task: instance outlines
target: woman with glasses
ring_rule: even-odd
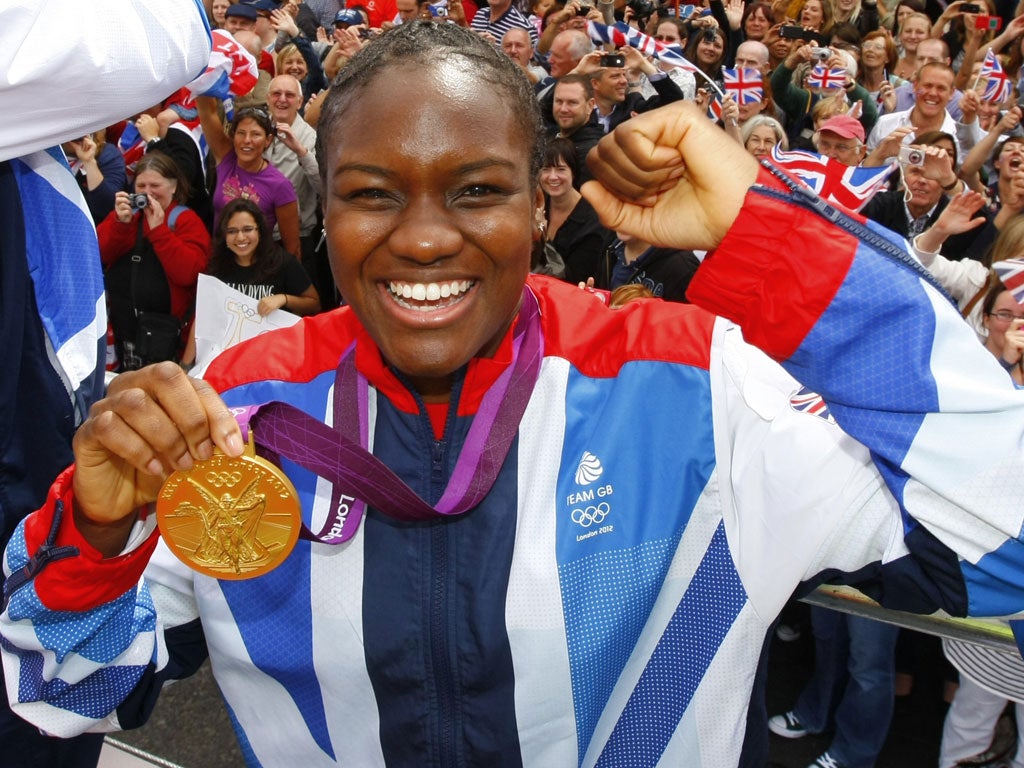
[[[202,128],[217,165],[217,180],[213,198],[215,221],[219,222],[221,212],[227,203],[236,198],[247,198],[256,203],[263,214],[271,231],[277,226],[279,239],[285,250],[297,257],[301,254],[299,212],[296,192],[290,181],[264,157],[276,133],[275,127],[268,113],[261,108],[248,108],[237,111],[227,130],[219,116],[216,99],[209,97],[201,96],[196,98]]]
[[[977,334],[981,342],[988,346],[990,333],[993,328],[991,312],[1000,312],[1006,308],[994,306],[997,295],[989,295],[1002,284],[981,260],[986,254],[974,253],[975,258],[951,260],[939,253],[946,239],[985,225],[986,219],[980,212],[985,203],[983,196],[972,190],[951,199],[932,225],[912,241],[912,251],[941,285],[957,302],[961,313]],[[990,260],[991,264],[1009,261],[1024,261],[1024,217],[1017,216],[1001,229],[992,247]],[[1013,318],[997,315],[995,325],[1001,327]]]
[[[259,300],[257,311],[263,317],[278,308],[299,315],[313,315],[321,310],[319,295],[300,263],[282,250],[272,239],[267,223],[258,206],[250,200],[239,198],[228,203],[222,212],[214,237],[207,273],[245,294]]]
[[[1024,386],[1024,326],[1024,305],[1018,303],[1012,292],[1000,281],[993,278],[992,285],[986,294],[982,308],[984,327],[989,331],[984,345],[998,360],[1018,386]]]
[[[896,44],[891,35],[885,29],[878,29],[865,36],[861,44],[861,60],[857,80],[875,101],[880,113],[888,113],[896,110],[896,96],[895,89],[907,82],[894,74],[899,57]]]

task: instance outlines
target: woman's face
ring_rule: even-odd
[[[979,122],[983,130],[990,130],[993,125],[998,121],[1003,102],[980,100],[978,107],[978,116]]]
[[[905,25],[901,26],[900,39],[905,52],[910,53],[916,52],[918,44],[928,36],[930,32],[928,25],[923,19],[918,18],[908,19]]]
[[[905,18],[915,12],[914,9],[906,5],[900,5],[896,11],[897,24],[899,29],[903,29]]]
[[[144,170],[135,177],[135,192],[150,195],[166,211],[171,207],[176,189],[176,181],[163,176],[155,170]]]
[[[258,121],[252,118],[246,117],[239,121],[233,133],[233,147],[240,162],[252,165],[261,159],[263,154],[270,147],[271,139]]]
[[[679,45],[681,40],[678,28],[672,22],[660,22],[655,31],[655,39],[666,44],[673,45]]]
[[[554,0],[536,0],[532,6],[532,13],[542,19],[544,15],[554,4]]]
[[[724,51],[724,46],[721,36],[716,35],[713,40],[706,40],[702,37],[697,47],[697,63],[705,65],[716,65],[720,60]]]
[[[482,80],[474,65],[459,57],[448,57],[427,68],[407,62],[381,67],[361,90],[339,117],[333,134],[345,140],[327,139],[324,213],[329,253],[336,284],[388,362],[404,373],[425,397],[441,398],[450,392],[452,374],[475,356],[492,356],[517,313],[530,263],[539,193],[527,165],[531,150],[507,93]],[[418,105],[410,118],[409,103]]]
[[[861,58],[864,66],[874,68],[883,67],[888,63],[888,59],[885,40],[879,38],[875,38],[870,40],[863,42],[861,46]]]
[[[308,72],[308,68],[304,59],[300,53],[296,52],[287,56],[282,62],[281,71],[277,74],[288,74],[293,76],[300,81],[304,80]]]
[[[749,14],[745,22],[744,29],[747,40],[761,41],[764,37],[771,25],[764,12],[763,7],[758,7]]]
[[[213,0],[211,7],[213,22],[219,26],[223,26],[225,22],[225,12],[230,5],[229,0]]]
[[[540,174],[540,184],[545,193],[552,198],[558,198],[568,193],[573,189],[572,184],[573,179],[571,170],[562,158],[558,158],[557,163],[542,167]]]
[[[824,15],[822,5],[820,0],[806,0],[799,17],[799,25],[820,31],[824,20]]]
[[[772,127],[768,125],[761,125],[754,129],[751,133],[745,144],[747,151],[758,158],[764,157],[770,154],[771,150],[777,142],[776,134]]]
[[[834,0],[834,8],[845,16],[848,17],[853,11],[856,4],[857,0]]]
[[[931,145],[944,149],[951,159],[955,156],[956,149],[952,141],[945,139],[939,139],[931,143],[933,144]]]
[[[764,100],[742,103],[738,105],[738,119],[741,124],[753,116],[761,113],[766,107],[766,103]]]
[[[248,263],[260,242],[260,236],[257,221],[249,211],[236,211],[226,223],[224,232],[226,245],[238,261]]]
[[[795,41],[791,39],[779,37],[777,28],[772,28],[766,35],[763,42],[769,49],[770,55],[773,61],[781,61],[787,57],[791,51]]]
[[[1016,320],[1024,318],[1024,305],[1018,304],[1009,291],[1003,291],[999,295],[993,305],[991,312],[984,317],[984,324],[988,331],[988,337],[986,345],[994,354],[1000,355],[1006,343],[1006,332],[1020,325]]]

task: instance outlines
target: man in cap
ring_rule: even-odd
[[[244,5],[255,11],[257,16],[253,30],[261,38],[264,49],[269,52],[273,51],[277,35],[276,31],[270,22],[271,12],[280,8],[281,4],[273,0],[239,0],[239,5]]]
[[[831,117],[822,123],[812,138],[815,149],[821,154],[850,166],[859,165],[864,159],[866,151],[864,126],[856,119],[848,115],[843,114]]]
[[[225,13],[225,30],[229,32],[233,35],[240,31],[253,31],[258,17],[256,10],[248,5],[238,3],[229,6]]]

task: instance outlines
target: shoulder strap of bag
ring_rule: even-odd
[[[142,258],[141,254],[143,245],[143,216],[139,215],[137,223],[137,229],[135,247],[129,258],[131,262],[129,294],[131,306],[132,316],[138,318],[138,311],[136,305],[136,291],[137,277]]]
[[[961,312],[962,317],[966,318],[969,317],[972,310],[977,303],[981,300],[988,290],[988,283],[986,280],[986,283],[970,300],[964,307]]]
[[[172,232],[175,230],[175,225],[178,218],[184,210],[188,210],[186,206],[180,205],[176,205],[166,217],[166,221],[167,225]]]

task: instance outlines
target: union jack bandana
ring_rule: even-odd
[[[847,78],[847,71],[842,68],[829,68],[820,63],[815,65],[807,76],[806,81],[806,87],[815,89],[826,90],[844,88]]]
[[[756,103],[762,101],[764,93],[762,77],[760,71],[753,69],[735,69],[723,68],[722,73],[726,92],[732,94],[737,104],[743,104]]]
[[[776,144],[771,153],[772,162],[788,175],[806,184],[821,198],[854,211],[860,210],[881,187],[896,166],[892,164],[876,167],[848,166],[841,162],[811,151],[799,150],[783,150]]]

